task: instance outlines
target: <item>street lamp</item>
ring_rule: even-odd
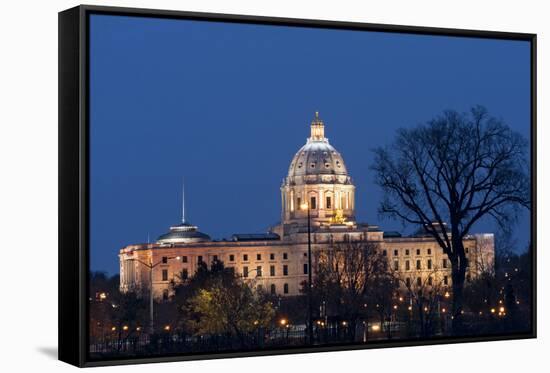
[[[313,336],[312,313],[312,275],[311,242],[311,223],[310,206],[306,201],[299,207],[303,210],[307,210],[307,214],[308,250],[308,327],[309,345],[313,344]]]
[[[154,307],[153,284],[153,269],[157,266],[163,262],[162,260],[154,264],[153,263],[153,258],[151,253],[150,263],[146,263],[136,258],[132,258],[128,260],[134,260],[139,263],[143,265],[149,269],[150,296],[149,298],[150,318],[149,328],[150,330],[150,334],[154,334]],[[175,259],[179,260],[181,258],[178,256],[174,257],[168,257],[167,260]]]

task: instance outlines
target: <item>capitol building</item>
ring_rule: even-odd
[[[325,135],[325,125],[317,113],[310,125],[311,131],[305,145],[300,148],[294,156],[281,186],[281,222],[263,234],[236,234],[224,240],[213,240],[196,226],[187,221],[184,213],[180,223],[173,226],[153,243],[127,245],[119,251],[121,291],[152,288],[154,296],[160,299],[170,297],[170,280],[192,277],[201,262],[209,265],[215,260],[220,260],[246,280],[274,295],[286,296],[299,295],[304,281],[308,278],[308,213],[309,209],[310,235],[312,251],[329,248],[334,245],[353,241],[375,243],[382,254],[387,257],[389,267],[408,283],[436,274],[445,286],[451,286],[451,264],[435,240],[422,229],[410,236],[404,236],[395,231],[387,232],[375,225],[357,222],[355,216],[355,186],[342,156],[329,142]],[[494,262],[494,234],[478,234],[465,237],[464,244],[469,264],[467,279],[477,276],[481,270]]]

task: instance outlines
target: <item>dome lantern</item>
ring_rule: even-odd
[[[315,113],[315,117],[311,123],[311,137],[310,135],[309,141],[327,141],[327,140],[324,136],[324,123],[319,117],[319,113],[317,110]]]

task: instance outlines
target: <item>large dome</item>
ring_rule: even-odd
[[[324,124],[317,111],[311,125],[311,134],[306,143],[294,156],[289,167],[287,177],[283,179],[281,187],[282,213],[283,229],[283,237],[288,227],[299,227],[308,223],[309,216],[317,225],[336,224],[345,225],[354,224],[355,187],[346,167],[342,156],[329,142],[324,133]],[[306,211],[305,206],[309,206]]]
[[[324,123],[319,117],[318,112],[315,112],[315,117],[311,124],[311,135],[307,140],[306,144],[296,153],[291,162],[288,172],[288,179],[289,183],[302,182],[341,183],[347,183],[351,182],[342,155],[330,144],[328,139],[324,135]]]
[[[290,165],[288,173],[289,177],[295,176],[314,175],[322,174],[333,175],[347,175],[347,170],[345,166],[344,161],[340,153],[329,143],[327,139],[319,141],[312,141],[309,138],[308,141],[295,155]]]

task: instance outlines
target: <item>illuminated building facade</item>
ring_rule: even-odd
[[[209,266],[214,260],[220,260],[248,281],[270,293],[283,296],[299,295],[303,282],[307,280],[309,268],[307,254],[308,239],[307,228],[307,206],[310,210],[312,251],[327,248],[339,243],[358,241],[376,243],[384,256],[388,257],[388,264],[406,281],[418,281],[429,276],[435,276],[447,286],[451,286],[451,266],[446,256],[433,238],[421,231],[412,236],[402,236],[395,232],[384,232],[377,226],[357,222],[355,218],[355,187],[346,167],[342,156],[329,142],[325,135],[325,126],[317,112],[311,124],[311,133],[306,143],[296,154],[292,160],[288,172],[281,186],[281,222],[264,234],[234,234],[230,240],[215,241],[186,220],[183,213],[181,224],[171,226],[169,232],[159,237],[155,243],[129,245],[120,250],[120,286],[123,291],[135,289],[149,289],[152,277],[154,295],[158,298],[170,296],[170,280],[192,276],[202,261]],[[494,239],[492,234],[482,234],[465,237],[464,242],[470,266],[466,277],[474,277],[483,269],[492,266],[494,259]]]

